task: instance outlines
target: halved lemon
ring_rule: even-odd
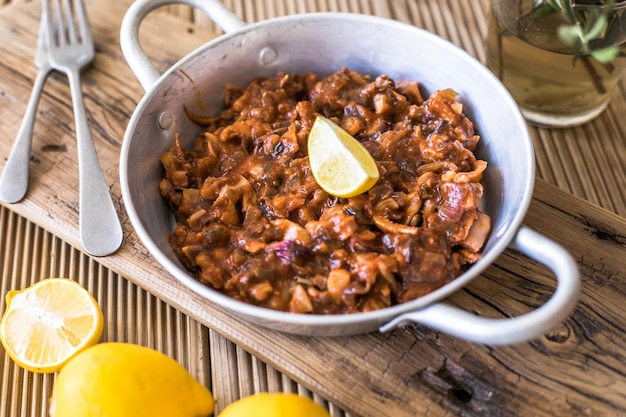
[[[319,186],[331,195],[348,198],[361,194],[369,190],[377,181],[380,175],[375,161],[370,153],[362,144],[334,122],[322,116],[318,116],[311,129],[308,139],[308,153],[312,173]]]
[[[7,307],[0,323],[0,340],[9,356],[19,365],[32,372],[48,373],[57,371],[74,355],[99,341],[103,328],[103,314],[96,300],[87,290],[75,281],[65,278],[47,278],[25,289],[9,291],[6,296]]]

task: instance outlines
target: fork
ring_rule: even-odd
[[[91,63],[95,55],[95,49],[86,12],[82,0],[43,0],[43,13],[46,17],[48,46],[48,56],[51,66],[55,69],[66,74],[70,85],[76,128],[79,174],[79,207],[80,211],[79,222],[81,243],[86,252],[94,256],[105,256],[114,253],[120,246],[123,239],[123,231],[102,172],[88,125],[81,84],[81,70]]]
[[[23,199],[27,192],[29,183],[29,175],[33,128],[38,105],[46,80],[52,69],[47,58],[47,44],[45,37],[47,32],[45,20],[42,15],[39,32],[34,62],[38,70],[24,116],[0,180],[0,200],[9,203],[15,203]]]

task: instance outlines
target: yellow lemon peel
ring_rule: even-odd
[[[98,344],[83,351],[70,360],[60,371],[54,385],[50,408],[50,417],[204,417],[208,417],[214,410],[214,400],[210,391],[192,377],[185,368],[173,359],[158,351],[135,344],[111,342]]]
[[[307,147],[312,174],[320,187],[330,194],[339,197],[349,198],[366,192],[376,183],[380,175],[375,161],[369,152],[360,142],[339,126],[330,120],[322,116],[317,116],[309,134]]]
[[[308,397],[304,397],[293,393],[260,393],[239,399],[226,407],[217,417],[248,417],[252,416],[259,417],[330,417],[328,411]]]

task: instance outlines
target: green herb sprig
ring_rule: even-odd
[[[560,13],[565,17],[567,23],[558,28],[558,36],[563,42],[580,51],[580,56],[590,56],[602,63],[609,63],[621,53],[618,44],[620,35],[622,22],[622,13],[613,13],[613,6],[623,0],[533,0],[533,9],[528,16],[532,18],[544,17],[551,14]]]

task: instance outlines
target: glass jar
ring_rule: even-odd
[[[626,0],[608,5],[591,5],[589,1],[572,2],[572,15],[551,7],[552,0],[492,0],[487,41],[487,65],[499,78],[514,97],[526,119],[533,124],[552,127],[575,126],[591,120],[604,110],[626,64]],[[608,53],[617,55],[608,60],[602,55]],[[589,41],[582,41],[580,36],[587,37]]]

